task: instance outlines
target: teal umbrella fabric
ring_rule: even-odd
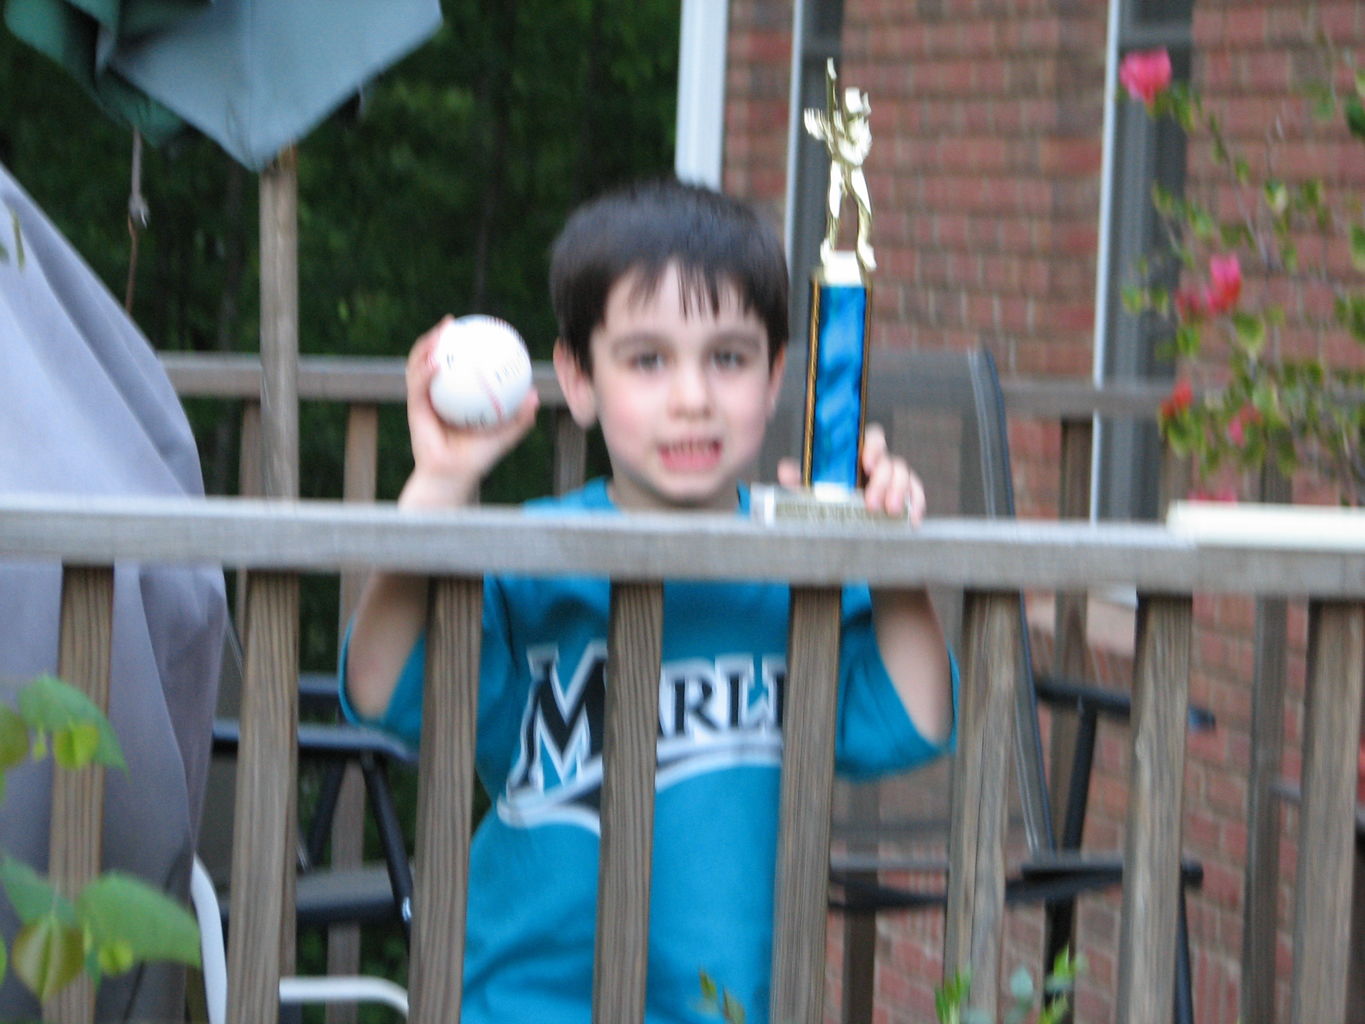
[[[441,24],[439,0],[7,0],[4,21],[15,34],[65,67],[110,114],[139,129],[152,144],[164,142],[188,124],[217,141],[234,159],[253,170],[260,170],[284,147],[299,140],[363,84],[426,40]]]

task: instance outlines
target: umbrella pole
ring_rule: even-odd
[[[297,168],[296,149],[289,145],[261,173],[259,182],[262,393],[261,397],[261,434],[263,453],[263,490],[266,497],[295,499],[299,497],[297,369],[298,365]]]

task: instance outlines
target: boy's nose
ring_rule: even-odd
[[[710,386],[705,373],[700,367],[680,366],[674,373],[669,397],[674,411],[692,413],[709,410],[710,400]]]

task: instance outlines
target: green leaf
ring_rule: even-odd
[[[0,983],[3,983],[7,969],[7,953],[4,941],[0,941]]]
[[[67,770],[76,770],[89,764],[100,746],[100,730],[94,722],[81,722],[53,733],[53,755],[58,765]]]
[[[1268,207],[1275,216],[1283,216],[1289,207],[1289,191],[1283,182],[1273,179],[1266,182],[1264,188],[1265,199]]]
[[[45,1002],[71,982],[81,972],[83,961],[83,934],[79,929],[63,923],[53,912],[23,926],[13,941],[13,962],[15,974],[41,1002]]]
[[[48,882],[28,865],[8,855],[0,863],[0,882],[11,905],[22,923],[28,924],[47,914],[56,914],[64,923],[74,926],[76,920],[74,907]]]
[[[151,960],[169,960],[196,966],[200,963],[199,931],[196,918],[188,909],[161,891],[130,875],[108,872],[87,885],[76,900],[77,910],[92,936],[96,949],[101,950],[101,965],[104,966],[104,951],[110,947],[125,947],[136,962]]]
[[[1239,345],[1243,351],[1253,358],[1257,357],[1263,349],[1266,337],[1266,326],[1264,320],[1256,314],[1238,311],[1231,316]]]
[[[1358,96],[1348,100],[1345,105],[1345,120],[1348,128],[1352,135],[1359,139],[1365,139],[1365,108],[1362,104],[1362,99]]]
[[[1198,324],[1190,322],[1183,322],[1177,329],[1174,340],[1175,349],[1178,355],[1185,358],[1193,358],[1199,353],[1201,346],[1201,331]]]
[[[1365,343],[1365,293],[1361,294],[1339,296],[1336,300],[1334,308],[1337,319],[1358,342]]]
[[[734,996],[728,990],[723,993],[722,1010],[723,1020],[728,1024],[745,1024],[746,1016],[744,1008]]]
[[[7,705],[0,705],[0,774],[8,769],[22,764],[29,754],[29,736],[27,727],[21,716],[12,708]]]
[[[1356,270],[1365,273],[1365,226],[1354,224],[1349,228],[1349,240],[1352,263]]]
[[[28,684],[20,693],[19,710],[32,730],[53,733],[55,747],[60,734],[78,725],[91,724],[97,729],[98,741],[92,755],[94,761],[109,767],[126,768],[126,763],[115,735],[105,715],[77,688],[50,675],[41,675]],[[66,753],[80,749],[85,741],[76,739]]]
[[[132,969],[135,965],[136,961],[131,944],[121,940],[115,940],[98,947],[97,955],[99,968],[106,975],[120,975]]]
[[[712,1005],[716,1005],[719,997],[719,993],[718,988],[713,978],[703,970],[700,975],[700,985],[702,993],[702,998]]]

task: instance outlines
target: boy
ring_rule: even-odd
[[[748,495],[740,481],[751,471],[778,396],[787,332],[787,268],[778,239],[746,207],[705,189],[662,181],[613,193],[587,204],[571,217],[552,250],[551,292],[559,327],[553,362],[571,412],[580,426],[601,425],[612,477],[532,508],[609,513],[648,509],[746,511]],[[476,765],[494,804],[473,842],[463,1022],[586,1022],[590,1019],[608,583],[598,579],[486,579]],[[782,585],[676,582],[665,587],[647,1021],[653,1024],[696,1021],[701,971],[738,997],[754,1022],[767,1020],[788,592]],[[867,774],[904,768],[940,753],[952,734],[952,669],[937,620],[924,593],[875,595],[850,586],[844,596],[837,754],[841,771]],[[343,657],[343,691],[350,713],[417,739],[420,725],[426,580],[382,573],[366,584]],[[438,420],[428,397],[435,328],[416,342],[408,363],[406,388],[415,467],[398,501],[405,508],[459,507],[472,499],[480,480],[530,427],[536,406],[532,395],[512,422],[484,433],[452,429]],[[867,505],[918,520],[924,507],[919,482],[872,427],[865,442]]]

